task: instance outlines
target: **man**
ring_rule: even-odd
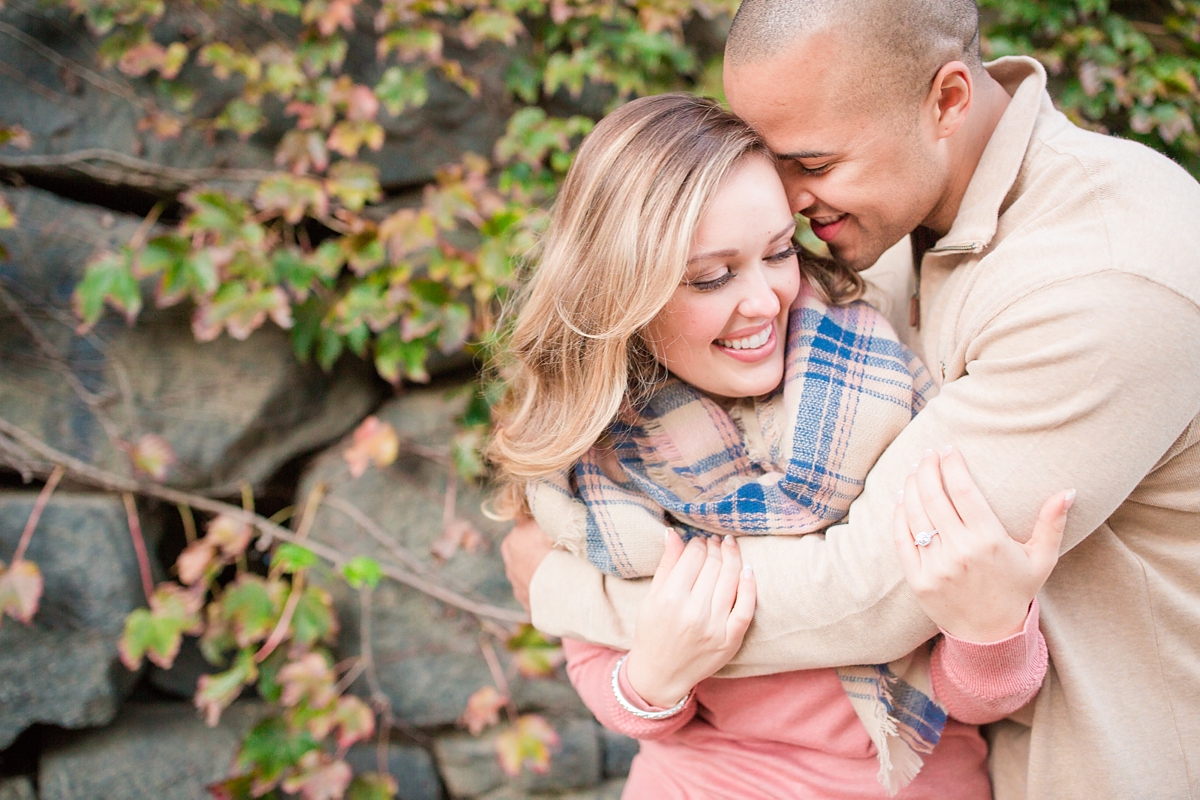
[[[1181,168],[1140,145],[1079,130],[1051,107],[1041,66],[1025,57],[980,64],[977,11],[971,0],[746,0],[733,23],[726,52],[725,85],[731,108],[759,130],[780,159],[791,202],[840,260],[862,270],[910,233],[916,280],[910,341],[940,384],[940,392],[881,457],[845,521],[822,536],[742,538],[743,556],[754,567],[759,597],[755,623],[728,676],[889,661],[936,634],[903,580],[890,532],[895,498],[913,461],[949,443],[960,449],[996,513],[1013,535],[1027,536],[1041,502],[1060,488],[1077,489],[1061,560],[1039,598],[1052,666],[1037,701],[991,731],[993,783],[997,798],[1200,798],[1200,187]],[[509,572],[519,596],[528,588],[536,624],[545,631],[627,649],[644,585],[605,577],[585,562],[550,547],[534,524],[522,523],[504,544]]]

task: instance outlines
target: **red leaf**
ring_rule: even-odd
[[[369,464],[373,463],[378,468],[383,468],[394,462],[399,453],[399,439],[393,426],[389,423],[382,422],[375,415],[366,418],[354,432],[352,444],[343,454],[353,478],[357,478],[364,474]]]
[[[26,624],[30,623],[38,608],[44,585],[44,580],[38,567],[32,562],[23,559],[15,562],[6,570],[0,561],[0,620],[6,614]]]
[[[465,726],[472,735],[477,736],[486,728],[499,723],[499,712],[507,703],[509,699],[492,686],[484,686],[472,694],[467,702],[467,706],[459,720],[459,724]]]
[[[186,585],[190,586],[201,580],[213,562],[216,555],[216,548],[212,542],[206,537],[195,541],[186,547],[177,559],[176,565],[180,582]]]
[[[536,773],[543,774],[549,770],[551,752],[559,747],[560,741],[558,734],[542,717],[532,714],[527,714],[520,717],[515,725],[498,736],[495,745],[500,764],[504,772],[512,777],[518,775],[523,767],[527,767]]]
[[[171,467],[177,462],[177,457],[168,440],[157,434],[144,434],[130,450],[130,456],[136,470],[158,482],[165,480]]]

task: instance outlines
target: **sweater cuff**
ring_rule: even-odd
[[[944,631],[943,657],[945,666],[962,684],[963,688],[980,697],[994,697],[1014,695],[1026,689],[1038,663],[1042,658],[1039,631],[1039,602],[1034,598],[1030,605],[1022,630],[1007,638],[996,642],[983,644],[960,639]]]
[[[621,664],[618,676],[618,684],[625,699],[632,705],[640,710],[648,712],[661,712],[669,710],[665,707],[659,707],[651,704],[639,695],[629,681],[627,674],[628,661],[627,660]]]

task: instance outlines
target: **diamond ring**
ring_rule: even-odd
[[[934,536],[938,535],[938,531],[934,530],[914,534],[914,538],[915,544],[920,547],[928,546],[932,541]]]

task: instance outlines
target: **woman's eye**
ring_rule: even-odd
[[[719,288],[727,283],[733,276],[732,272],[727,270],[718,276],[709,278],[704,278],[696,280],[686,281],[685,284],[690,287],[702,292],[711,291]]]
[[[793,245],[773,255],[767,256],[765,260],[771,263],[778,263],[786,260],[798,254],[800,251],[799,246]]]

